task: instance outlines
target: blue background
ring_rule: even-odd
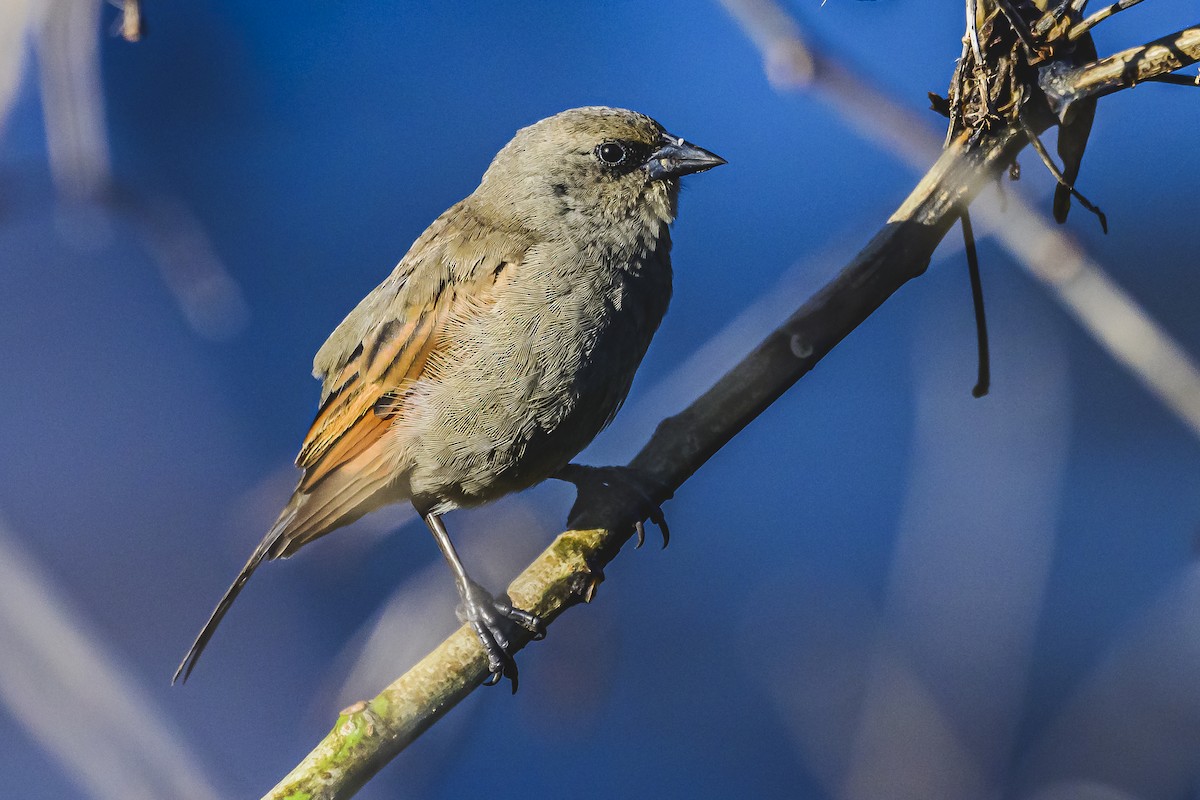
[[[99,640],[196,759],[217,797],[260,797],[326,733],[338,709],[375,692],[453,628],[453,588],[422,525],[389,511],[257,573],[186,686],[170,688],[168,678],[202,621],[291,490],[290,460],[316,408],[310,356],[347,311],[384,276],[434,216],[472,190],[492,156],[519,127],[568,107],[602,103],[634,108],[728,159],[729,166],[687,180],[674,235],[675,298],[623,412],[583,459],[618,464],[844,263],[903,199],[917,175],[847,127],[818,97],[773,91],[755,48],[716,3],[226,2],[148,3],[149,36],[136,45],[102,34],[100,61],[113,173],[122,202],[84,208],[57,198],[48,169],[36,63],[31,63],[0,144],[0,454],[0,515],[82,629]],[[369,783],[362,798],[553,797],[1195,797],[1200,773],[1200,593],[1193,564],[1199,514],[1197,439],[992,242],[982,244],[995,361],[993,395],[973,401],[974,344],[965,266],[953,234],[934,263],[695,476],[666,507],[674,535],[670,549],[622,553],[592,606],[571,612],[521,656],[522,692],[479,691]],[[1190,352],[1200,353],[1195,244],[1200,103],[1184,88],[1148,85],[1103,101],[1079,187],[1109,213],[1110,236],[1076,207],[1068,225],[1085,249]],[[927,90],[944,92],[963,32],[960,3],[829,1],[790,4],[823,44],[907,108],[922,110]],[[447,520],[468,561],[497,590],[562,528],[571,491],[552,484]],[[167,287],[139,208],[183,208],[241,293],[197,331]],[[16,716],[0,711],[0,774],[13,798],[92,797]],[[1189,2],[1160,2],[1126,12],[1096,34],[1102,55],[1191,23]],[[1018,190],[1048,213],[1051,183],[1030,153]],[[396,614],[373,629],[389,602]]]

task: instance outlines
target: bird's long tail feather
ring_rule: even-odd
[[[266,534],[215,608],[175,673],[172,682],[186,681],[217,627],[251,575],[264,561],[290,556],[303,545],[354,521],[383,503],[400,499],[400,494],[385,491],[392,481],[387,462],[377,457],[377,449],[365,453],[354,468],[336,471],[310,492],[297,490],[272,527]]]
[[[249,578],[263,561],[273,557],[272,551],[279,541],[285,537],[296,516],[299,506],[295,496],[255,549],[247,562],[216,606],[174,674],[172,684],[181,680],[186,682],[198,659],[210,640],[217,627]]]

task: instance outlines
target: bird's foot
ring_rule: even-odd
[[[670,531],[659,503],[654,500],[652,494],[669,495],[656,481],[635,468],[618,466],[598,467],[569,464],[553,477],[572,483],[577,488],[577,497],[568,516],[568,526],[577,529],[597,527],[616,528],[630,524],[630,517],[634,517],[633,526],[639,549],[645,542],[645,521],[653,522],[661,531],[664,549],[669,542]]]
[[[483,683],[490,686],[497,684],[505,677],[509,678],[514,695],[518,687],[518,671],[512,652],[516,638],[526,635],[533,640],[539,640],[545,637],[545,627],[541,618],[530,612],[514,607],[506,600],[494,597],[479,584],[469,581],[461,591],[462,603],[456,611],[460,622],[470,625],[481,643],[487,656],[489,676]]]

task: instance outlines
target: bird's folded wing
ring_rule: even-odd
[[[526,232],[492,226],[461,204],[440,217],[416,243],[390,277],[363,300],[331,336],[315,362],[324,382],[323,402],[295,461],[305,472],[298,491],[311,492],[323,479],[376,443],[404,410],[404,397],[416,382],[430,377],[431,356],[452,341],[454,331],[473,316],[487,312],[494,300],[497,283],[505,278],[504,265],[520,263],[535,240]],[[445,358],[433,360],[444,367]]]

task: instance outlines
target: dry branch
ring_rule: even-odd
[[[1186,28],[1147,44],[1131,48],[1090,64],[1070,69],[1049,70],[1042,81],[1042,87],[1056,109],[1064,109],[1074,102],[1090,97],[1100,97],[1173,72],[1200,60],[1200,25]]]
[[[907,281],[923,273],[935,248],[982,185],[1006,169],[1027,141],[1016,125],[997,126],[988,136],[965,134],[956,138],[886,224],[846,268],[686,410],[662,422],[650,440],[630,464],[659,487],[657,500],[668,499],[697,469],[815,365]],[[345,710],[330,733],[267,797],[273,800],[332,800],[349,797],[387,762],[479,685],[486,673],[486,659],[470,628],[463,627],[375,698]],[[630,536],[628,526],[615,523],[633,517],[634,509],[590,509],[600,518],[614,521],[601,527],[565,532],[508,587],[513,603],[542,615],[548,623],[572,605],[590,600],[604,568]],[[1198,60],[1200,53],[1181,49],[1176,59],[1141,59],[1167,72]],[[1151,76],[1140,68],[1116,78],[1128,87]],[[1190,42],[1195,30],[1174,35],[1176,41]],[[1074,73],[1080,81],[1092,74],[1087,65]]]

